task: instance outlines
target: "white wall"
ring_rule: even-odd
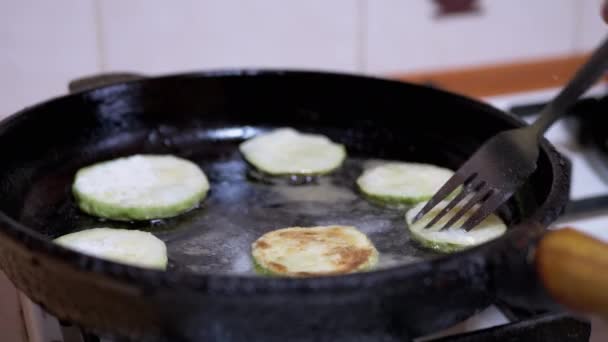
[[[368,10],[368,47],[366,51],[367,67],[374,72],[390,72],[459,66],[552,55],[566,54],[571,52],[576,33],[575,26],[577,19],[575,1],[565,0],[490,0],[483,2],[480,14],[438,19],[434,14],[436,10],[431,1],[420,1],[386,0],[384,1],[369,1]]]
[[[94,3],[90,0],[59,0],[47,1],[25,0],[0,0],[0,117],[9,114],[22,107],[64,92],[69,79],[85,74],[99,71],[100,52],[97,48]]]
[[[435,5],[432,0],[318,0],[296,1],[266,0],[194,0],[172,1],[150,0],[0,0],[0,118],[28,105],[66,92],[67,81],[76,77],[103,71],[135,71],[154,74],[213,68],[240,67],[283,67],[383,74],[445,68],[566,54],[590,50],[608,31],[599,14],[600,0],[480,0],[482,13],[437,19]]]
[[[111,69],[143,70],[155,73],[204,68],[220,68],[234,66],[263,67],[300,67],[349,70],[356,70],[357,18],[357,2],[349,0],[312,0],[292,2],[281,0],[247,1],[181,1],[177,7],[175,1],[148,0],[124,1],[120,0],[100,1],[100,22],[102,42],[102,59],[104,67]]]

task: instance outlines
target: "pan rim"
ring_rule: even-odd
[[[92,272],[105,276],[111,280],[137,286],[154,287],[183,287],[197,291],[204,291],[208,293],[229,293],[298,292],[330,290],[362,290],[377,287],[387,283],[409,278],[414,274],[434,268],[447,260],[493,252],[502,243],[524,236],[525,230],[522,226],[539,223],[544,227],[561,213],[568,197],[568,191],[564,191],[563,186],[569,186],[570,171],[566,161],[547,140],[543,139],[541,149],[547,156],[552,167],[553,179],[550,190],[544,201],[531,217],[511,229],[502,237],[466,250],[412,263],[378,270],[335,276],[300,278],[264,277],[253,275],[225,274],[170,273],[121,264],[101,259],[73,251],[53,243],[49,238],[22,224],[0,211],[0,239],[9,238],[19,248],[34,252],[64,264],[75,272]],[[522,126],[526,123],[517,117],[478,100],[444,90],[422,85],[380,77],[352,73],[323,71],[301,69],[245,68],[227,68],[164,74],[139,80],[132,80],[59,96],[28,106],[0,121],[0,135],[4,134],[27,113],[52,102],[59,101],[81,94],[92,94],[105,91],[113,87],[123,87],[144,82],[161,82],[174,79],[221,77],[254,77],[262,75],[285,76],[339,77],[426,88],[439,95],[449,97],[488,112],[493,112],[514,126]]]

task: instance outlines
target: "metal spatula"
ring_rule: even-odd
[[[425,227],[430,228],[458,204],[466,198],[459,211],[446,222],[441,229],[451,227],[466,213],[473,209],[470,216],[460,227],[468,231],[478,224],[512,196],[512,195],[536,169],[539,152],[539,142],[546,130],[591,86],[600,78],[608,67],[608,39],[606,39],[555,98],[542,110],[538,119],[530,126],[501,132],[488,140],[472,155],[438,191],[415,217],[414,222],[419,220],[461,185],[462,189]]]

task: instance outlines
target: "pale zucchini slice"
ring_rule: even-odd
[[[405,162],[389,162],[384,164],[365,170],[356,182],[361,192],[366,196],[374,201],[386,204],[413,204],[430,199],[435,192],[453,175],[453,171],[448,169],[429,164]]]
[[[258,272],[265,274],[299,277],[320,276],[344,274],[367,270],[374,266],[378,259],[378,252],[367,236],[351,226],[339,226],[298,227],[293,227],[276,230],[263,235],[252,244],[252,255]]]
[[[455,213],[462,209],[462,206],[457,205],[432,227],[425,229],[425,225],[442,209],[450,202],[444,201],[438,204],[428,213],[416,223],[412,224],[413,219],[418,212],[422,209],[426,202],[420,203],[409,210],[406,214],[406,220],[413,239],[417,241],[425,247],[433,249],[441,252],[448,253],[462,250],[487,242],[500,236],[506,232],[507,228],[505,224],[498,216],[493,214],[488,217],[478,225],[468,232],[462,229],[451,227],[441,232],[440,229]],[[470,210],[455,224],[455,227],[460,227],[474,211]],[[474,210],[478,207],[473,207]]]
[[[77,203],[81,210],[95,216],[116,220],[146,220],[171,217],[176,216],[197,206],[209,190],[209,183],[203,171],[193,162],[170,155],[135,155],[102,162],[80,169],[77,173],[72,188]]]
[[[167,265],[167,250],[164,242],[148,232],[136,230],[105,228],[94,228],[68,234],[55,239],[55,242],[63,246],[85,254],[107,260],[139,267],[158,269],[164,270]]]
[[[343,162],[346,156],[345,146],[333,142],[323,135],[301,133],[291,128],[281,128],[257,136],[242,143],[239,148],[245,159],[257,169],[266,174],[275,176],[288,175],[318,175],[328,173],[338,168]]]

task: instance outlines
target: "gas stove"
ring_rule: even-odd
[[[604,98],[608,92],[606,85],[600,85],[591,89],[573,110],[572,114],[555,124],[545,135],[572,163],[571,201],[565,216],[553,225],[552,229],[570,226],[608,242],[608,139],[591,139],[592,134],[588,132],[589,126],[584,124],[589,118],[590,113],[599,111],[598,106],[608,109],[608,97]],[[416,339],[416,341],[466,342],[481,341],[589,341],[593,342],[608,341],[608,324],[594,318],[590,320],[566,313],[552,312],[519,312],[498,302],[465,321],[438,333]],[[22,295],[21,300],[26,328],[31,342],[110,342],[114,340],[90,334],[68,323],[60,322]],[[543,90],[481,99],[494,106],[520,117],[530,123],[544,104],[557,93],[558,89]]]
[[[441,333],[417,339],[414,342],[483,342],[487,341],[502,342],[515,342],[519,341],[532,342],[558,341],[563,342],[589,342],[591,331],[591,324],[583,319],[578,319],[563,313],[547,313],[531,317],[521,316],[511,316],[512,321],[486,328],[481,328],[474,326],[480,324],[480,318],[486,315],[485,321],[490,316],[494,315],[499,311],[493,312],[494,308],[489,308],[475,318],[470,319]],[[84,332],[76,327],[64,323],[61,328],[65,336],[71,337],[63,339],[67,342],[127,342],[127,340],[118,340],[106,338]],[[509,316],[514,314],[507,310]],[[464,328],[468,325],[468,329]]]

